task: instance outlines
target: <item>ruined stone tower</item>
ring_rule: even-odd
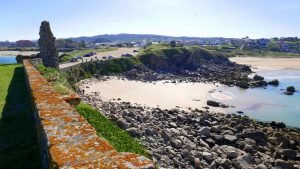
[[[43,61],[43,63],[46,67],[59,68],[59,63],[58,54],[55,45],[55,38],[52,33],[49,22],[45,21],[44,20],[41,24],[40,29],[40,33],[39,31],[40,38],[38,41],[40,53],[40,55]]]

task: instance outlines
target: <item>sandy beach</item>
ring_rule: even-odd
[[[104,101],[108,101],[113,99],[117,100],[119,98],[124,101],[135,103],[152,107],[158,107],[166,109],[174,108],[178,106],[183,109],[188,109],[189,107],[201,109],[202,107],[206,106],[207,97],[211,91],[218,86],[214,84],[200,83],[181,83],[177,84],[171,83],[165,83],[161,81],[154,83],[147,83],[136,81],[123,80],[115,78],[105,81],[85,84],[81,85],[81,89],[84,89],[86,94],[90,94],[94,92],[100,92],[100,96]]]
[[[233,57],[235,58],[230,58],[231,61],[241,64],[251,65],[254,69],[255,71],[268,70],[281,70],[285,69],[294,70],[300,70],[300,58],[265,58],[247,57]]]

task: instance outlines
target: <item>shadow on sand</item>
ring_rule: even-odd
[[[26,85],[26,81],[23,67],[18,67],[14,69],[14,74],[9,86],[7,95],[6,100],[0,121],[0,169],[36,169],[40,168],[38,148],[34,122],[33,114],[31,109],[30,98]]]

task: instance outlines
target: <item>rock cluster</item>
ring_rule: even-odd
[[[144,66],[138,66],[135,68],[121,74],[127,78],[133,80],[144,81],[148,81],[167,80],[173,83],[192,82],[216,82],[227,85],[232,86],[236,85],[242,88],[249,88],[250,84],[248,84],[254,80],[249,79],[248,76],[252,71],[242,71],[247,66],[242,65],[232,64],[232,66],[215,64],[212,63],[208,66],[202,66],[195,70],[184,70],[176,71],[162,72],[158,72]],[[242,87],[245,86],[247,87]]]
[[[250,168],[265,169],[278,168],[289,169],[300,168],[300,129],[285,128],[284,123],[266,123],[254,121],[245,116],[233,114],[210,113],[206,111],[195,110],[185,111],[177,109],[163,110],[159,108],[152,108],[126,102],[105,102],[101,100],[100,93],[92,93],[94,94],[82,96],[82,99],[86,102],[101,110],[103,114],[134,137],[139,138],[149,151],[153,158],[158,164],[158,166],[165,168],[216,168],[220,169],[239,168],[237,169]]]
[[[43,63],[46,67],[50,67],[57,68],[58,70],[59,64],[58,54],[55,45],[55,38],[52,33],[49,22],[45,21],[44,20],[41,24],[40,29],[40,33],[39,31],[40,38],[38,41],[40,53],[40,57],[43,59]]]

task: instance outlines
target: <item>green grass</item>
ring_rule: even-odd
[[[21,67],[21,65],[13,64],[11,65],[0,65],[0,85],[0,112],[2,112],[6,101],[5,99],[8,93],[8,89],[9,85],[14,73],[14,69],[18,67]],[[1,118],[1,113],[0,116]]]
[[[75,51],[64,53],[67,55],[65,56],[59,60],[61,61],[59,62],[67,62],[73,57],[82,56],[91,52],[103,52],[116,50],[118,48],[110,47],[98,47],[100,48],[93,49],[89,49],[77,50],[73,50]]]
[[[96,130],[98,135],[104,138],[109,141],[109,143],[113,145],[118,152],[130,152],[140,154],[149,157],[149,156],[146,152],[144,146],[140,144],[139,140],[135,139],[132,137],[125,131],[120,128],[113,122],[109,120],[98,111],[94,109],[90,106],[86,104],[82,103],[76,107],[76,109]]]
[[[73,93],[75,92],[72,89],[72,88],[67,79],[66,74],[64,74],[58,71],[57,69],[46,67],[41,64],[40,63],[37,67],[38,71],[51,83],[56,91],[62,95],[67,95]]]
[[[0,169],[17,169],[21,168],[28,169],[36,169],[40,168],[39,159],[39,154],[36,135],[33,113],[31,109],[30,98],[27,88],[25,76],[23,67],[19,64],[14,64],[10,65],[0,65],[0,101],[1,105],[0,110],[1,117],[0,122]]]

